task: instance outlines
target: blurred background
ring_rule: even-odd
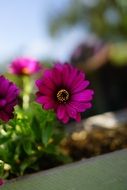
[[[1,27],[0,34],[0,73],[4,72],[8,65],[15,57],[22,56],[30,56],[38,59],[45,64],[49,64],[57,60],[64,61],[68,61],[82,70],[85,71],[87,77],[91,82],[91,88],[95,90],[94,104],[93,108],[85,113],[84,117],[102,113],[109,111],[115,111],[127,108],[127,0],[60,0],[62,1],[54,0],[45,0],[47,1],[39,0],[24,0],[20,1],[16,0],[0,0],[0,23]]]

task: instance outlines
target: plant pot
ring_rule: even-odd
[[[19,190],[41,190],[39,189],[48,190],[81,190],[85,189],[90,190],[94,189],[95,190],[108,190],[106,189],[119,190],[126,189],[127,185],[127,163],[126,165],[127,157],[127,150],[120,150],[122,151],[118,151],[104,155],[95,157],[88,160],[84,160],[71,164],[46,171],[37,173],[35,174],[29,175],[12,180],[11,180],[3,186],[2,185],[1,190],[12,190],[10,189]]]

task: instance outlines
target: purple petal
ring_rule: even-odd
[[[36,101],[41,104],[48,104],[50,100],[50,98],[46,96],[39,96],[41,97],[37,97]]]
[[[92,100],[93,96],[93,94],[94,94],[92,90],[84,90],[83,92],[77,93],[72,96],[72,101],[80,101],[78,102],[82,101],[80,102],[86,102]]]
[[[50,96],[52,96],[53,91],[50,89],[46,87],[48,86],[42,85],[39,87],[40,92],[45,95]]]
[[[60,120],[65,124],[68,123],[69,119],[69,117],[66,113],[65,111],[64,117]]]
[[[89,87],[87,86],[91,83],[88,81],[82,81],[84,82],[80,82],[75,85],[74,84],[74,88],[73,86],[72,89],[73,93],[79,92],[83,90],[87,87]]]
[[[52,109],[56,108],[55,107],[54,102],[50,101],[50,102],[44,104],[43,107],[43,108],[47,110]]]
[[[0,119],[1,119],[6,122],[10,121],[8,120],[11,119],[13,116],[13,114],[8,114],[7,112],[7,115],[4,111],[0,111]]]
[[[72,101],[74,102],[70,102],[70,105],[78,111],[76,112],[83,112],[87,109],[91,108],[92,106],[92,104],[88,102],[89,103],[85,102],[76,102]]]
[[[66,106],[60,105],[57,107],[57,113],[56,113],[58,118],[61,120],[63,118],[64,118],[66,110],[65,107]]]
[[[80,113],[77,113],[76,117],[76,121],[79,122],[81,121],[81,117]]]
[[[74,110],[74,106],[73,108],[69,103],[67,106],[66,104],[66,109],[69,116],[70,117],[74,119],[76,119],[77,112],[75,108]]]

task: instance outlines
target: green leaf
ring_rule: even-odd
[[[9,139],[10,141],[11,135],[11,133],[10,133],[6,135],[1,135],[0,138],[0,144],[6,143]]]
[[[32,148],[32,142],[28,141],[25,141],[23,144],[23,148],[26,153],[26,154],[30,155],[34,154],[34,152]]]
[[[55,145],[53,144],[48,144],[45,150],[46,153],[49,154],[56,154],[57,156],[57,149]]]
[[[35,138],[37,141],[41,140],[41,131],[40,126],[36,117],[33,117],[31,124],[31,128],[33,132],[33,134]]]
[[[50,124],[46,126],[45,126],[42,131],[42,142],[43,142],[45,146],[47,146],[51,137],[53,133],[53,128],[51,124]]]
[[[1,159],[0,161],[0,177],[2,177],[4,173],[4,163]]]
[[[28,168],[36,161],[36,157],[30,157],[26,159],[21,163],[20,168],[20,175],[23,175],[24,171]]]
[[[8,150],[4,147],[0,147],[0,159],[3,158],[1,159],[6,160],[9,154]]]

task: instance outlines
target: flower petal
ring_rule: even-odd
[[[43,105],[44,104],[45,104],[49,103],[50,99],[49,97],[45,96],[40,96],[36,98],[36,101],[39,103]]]
[[[93,90],[85,90],[79,93],[73,94],[72,98],[72,102],[73,101],[86,102],[92,100],[94,92],[93,94]]]
[[[66,104],[66,110],[69,116],[70,117],[74,119],[76,119],[77,112],[75,108],[74,110],[74,106],[73,108],[69,103],[67,106]]]
[[[61,105],[60,104],[57,108],[57,116],[60,120],[64,117],[66,110],[65,106]]]
[[[53,71],[53,80],[54,82],[57,86],[62,84],[62,75],[61,71],[56,68],[54,68]]]
[[[53,93],[54,92],[50,89],[46,87],[48,86],[42,84],[39,88],[39,89],[41,93],[41,94],[46,95],[51,97]]]
[[[79,92],[84,90],[90,83],[89,81],[82,81],[84,82],[80,82],[73,86],[72,89],[73,93]]]
[[[79,101],[76,102],[72,101],[74,102],[70,102],[70,105],[78,111],[76,112],[83,112],[87,109],[91,108],[92,106],[93,105],[89,102],[77,102]]]
[[[76,121],[79,122],[81,121],[81,117],[80,113],[77,113],[76,117]]]
[[[5,113],[4,111],[0,111],[0,119],[4,120],[2,121],[8,122],[10,118],[11,119],[13,116],[13,114],[11,113]]]
[[[44,104],[43,107],[43,108],[47,110],[52,109],[56,108],[55,107],[54,102],[50,101],[50,102]]]
[[[65,124],[68,123],[69,119],[69,117],[66,113],[65,111],[64,117],[60,120]]]

